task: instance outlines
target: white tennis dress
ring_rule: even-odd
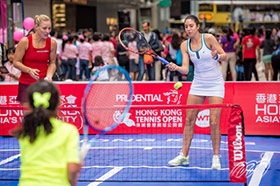
[[[201,40],[202,44],[200,49],[196,51],[191,50],[190,43],[190,39],[188,39],[187,44],[188,53],[192,62],[194,63],[194,77],[189,94],[193,95],[206,96],[215,96],[224,98],[224,82],[221,70],[220,69],[217,60],[213,59],[211,53],[212,50],[207,47],[204,37],[204,34],[201,34]]]

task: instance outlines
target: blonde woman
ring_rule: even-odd
[[[51,31],[51,21],[49,17],[45,15],[41,14],[34,17],[35,29],[35,33],[26,37],[22,38],[17,46],[13,62],[15,67],[21,71],[21,75],[19,81],[17,101],[20,101],[21,105],[25,105],[27,101],[27,95],[26,90],[29,85],[41,79],[46,79],[51,82],[53,75],[56,69],[55,63],[57,46],[56,41],[50,38],[49,35]]]

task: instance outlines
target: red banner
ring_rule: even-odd
[[[244,112],[245,135],[280,135],[280,103],[280,83],[277,82],[273,83],[269,82],[265,83],[259,82],[228,82],[225,84],[226,88],[224,103],[232,103],[240,105]],[[116,128],[112,133],[182,133],[183,128],[185,121],[185,110],[180,108],[168,109],[153,109],[131,109],[127,115],[125,121]],[[175,90],[172,82],[156,82],[138,83],[134,83],[134,93],[132,105],[185,105],[188,93],[191,83],[185,82],[180,90]],[[81,100],[87,83],[57,83],[61,93],[61,101],[62,107],[81,107]],[[0,109],[0,135],[7,135],[9,130],[13,128],[19,123],[22,118],[22,110],[12,109]],[[19,103],[15,101],[17,93],[17,84],[7,85],[9,84],[0,84],[0,106],[11,106],[18,107]],[[209,109],[200,110],[196,123],[195,129],[209,134]],[[83,120],[80,109],[76,111],[63,111],[61,118],[65,121],[74,124],[79,128],[83,125]],[[221,132],[225,134],[227,131],[226,120],[228,117],[227,112],[221,114]]]
[[[243,115],[242,111],[240,107],[236,106],[232,108],[229,120],[228,131],[228,146],[229,160],[230,178],[230,182],[243,183],[247,183],[246,172],[246,166],[245,149],[244,136],[244,132]]]

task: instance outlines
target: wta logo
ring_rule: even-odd
[[[200,127],[203,128],[205,128],[210,126],[210,121],[209,123],[210,118],[209,116],[210,110],[208,109],[204,110],[203,110],[198,113],[195,124]]]
[[[115,122],[120,122],[124,124],[129,127],[135,126],[135,122],[133,120],[129,118],[131,114],[132,113],[126,113],[122,121],[119,121],[120,115],[121,117],[121,112],[119,111],[115,111],[113,115],[113,118]]]

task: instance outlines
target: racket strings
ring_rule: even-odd
[[[120,41],[124,47],[131,51],[135,53],[142,54],[148,51],[149,49],[149,45],[145,38],[141,33],[136,31],[137,30],[131,29],[125,29],[121,31],[120,36]]]
[[[98,83],[98,76],[92,87],[89,91],[86,101],[86,110],[85,110],[87,118],[89,124],[91,124],[93,128],[103,131],[114,123],[118,123],[121,116],[125,109],[128,102],[128,97],[130,90],[130,86],[128,81],[123,74],[123,73],[116,69],[110,69],[109,74],[110,78],[106,81],[102,81],[102,83]]]

